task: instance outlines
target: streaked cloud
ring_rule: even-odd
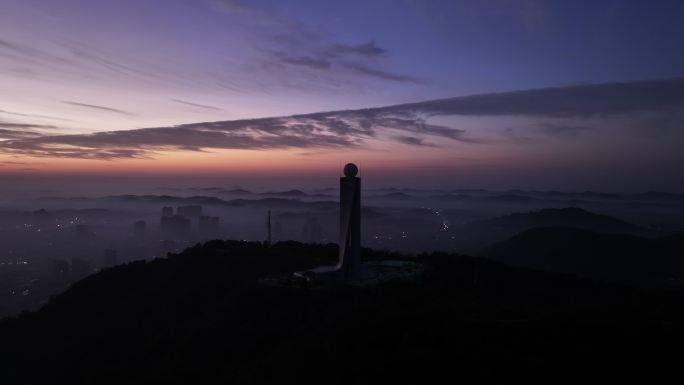
[[[503,143],[533,143],[539,139],[532,135],[541,131],[548,136],[590,130],[595,126],[575,123],[578,117],[590,121],[608,116],[630,116],[645,111],[650,111],[649,119],[654,120],[653,116],[678,116],[671,113],[684,105],[684,80],[679,78],[667,80],[562,87],[469,96],[368,109],[326,112],[280,117],[197,123],[166,127],[158,127],[74,135],[46,135],[6,129],[6,140],[0,143],[0,151],[9,154],[45,157],[64,157],[102,159],[153,157],[156,151],[205,151],[215,149],[239,149],[262,150],[273,149],[364,148],[374,141],[395,142],[417,146],[431,146],[438,142],[440,147],[452,144],[473,145]],[[479,116],[483,117],[524,116],[531,118],[529,129],[507,128],[500,130],[497,138],[486,138],[475,132],[447,124],[435,124],[432,119],[440,116]]]
[[[51,125],[30,124],[22,123],[12,123],[4,122],[0,121],[0,127],[4,128],[13,129],[54,129],[58,127]]]
[[[281,62],[297,66],[302,66],[311,68],[316,69],[330,69],[332,65],[329,61],[322,59],[318,59],[306,56],[292,57],[286,54],[282,53],[276,53],[275,56],[279,57]]]
[[[684,78],[672,78],[674,79],[557,87],[459,97],[380,108],[379,111],[403,112],[414,113],[418,112],[430,115],[504,116],[541,116],[558,117],[611,115],[655,110],[666,112],[670,109],[684,105]]]
[[[213,106],[196,103],[178,99],[171,99],[173,102],[190,106],[200,108],[211,110],[220,111],[225,111],[221,108],[215,107]]]
[[[4,114],[6,115],[23,117],[34,118],[53,120],[62,121],[67,121],[74,122],[72,121],[74,120],[55,116],[44,115],[38,114],[29,114],[10,111],[0,109],[0,114]]]
[[[4,139],[5,140],[10,140],[32,138],[40,137],[43,135],[35,131],[20,130],[8,129],[0,128],[0,140]],[[0,146],[1,146],[3,142],[0,142]]]
[[[337,43],[331,44],[328,48],[328,53],[336,57],[339,54],[351,54],[369,57],[374,57],[382,55],[389,53],[390,52],[386,49],[378,46],[375,40],[372,40],[366,43],[355,45],[348,45]]]
[[[131,113],[123,110],[110,107],[103,106],[84,103],[69,101],[63,101],[64,105],[65,104],[97,110],[129,115]]]
[[[550,135],[571,135],[586,131],[588,131],[593,128],[587,125],[571,124],[560,124],[548,123],[544,123],[540,125],[542,130],[542,131]]]
[[[424,138],[412,136],[395,136],[392,138],[401,143],[416,146],[422,146],[435,147],[435,145],[434,144],[425,142]]]
[[[377,69],[362,65],[358,64],[353,64],[348,67],[356,72],[367,76],[389,81],[406,82],[419,84],[423,83],[423,81],[415,77],[388,72],[383,70]]]
[[[428,125],[420,117],[390,117],[385,114],[375,116],[351,111],[304,115],[287,117],[199,123],[176,126],[114,131],[75,135],[53,135],[27,138],[23,137],[0,142],[0,151],[17,155],[97,159],[152,157],[155,151],[169,150],[184,151],[202,151],[214,149],[245,149],[258,150],[296,148],[351,148],[364,146],[368,140],[375,138],[391,125],[391,130],[434,135],[461,141],[464,131]],[[418,138],[409,140],[399,135],[397,141],[416,145],[423,141]]]
[[[378,45],[374,39],[358,44],[347,44],[336,41],[329,36],[308,26],[285,17],[270,10],[253,7],[247,2],[227,0],[213,2],[216,7],[227,13],[240,16],[240,20],[256,39],[255,44],[263,54],[261,68],[273,71],[279,67],[272,65],[281,63],[297,67],[302,70],[326,71],[335,72],[337,79],[321,79],[332,83],[350,81],[349,77],[361,76],[381,81],[402,82],[421,84],[422,80],[410,75],[394,73],[384,68],[388,62],[379,60],[392,54],[389,50]],[[305,77],[310,73],[303,72],[298,75]],[[291,82],[293,74],[288,72]]]

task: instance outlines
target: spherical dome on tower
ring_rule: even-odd
[[[355,164],[351,163],[349,163],[344,166],[344,173],[346,177],[355,177],[358,173],[358,168]]]

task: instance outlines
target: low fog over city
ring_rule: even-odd
[[[177,253],[188,247],[217,238],[265,242],[269,233],[269,214],[272,242],[293,241],[324,244],[337,243],[339,206],[339,192],[333,187],[305,190],[253,190],[237,187],[153,187],[145,194],[97,195],[87,196],[47,195],[23,199],[13,197],[10,204],[4,204],[0,218],[0,240],[4,246],[0,256],[1,293],[0,314],[7,315],[39,308],[53,295],[65,290],[71,284],[104,268],[133,261],[167,257],[167,253]],[[495,256],[493,246],[534,227],[571,227],[611,234],[628,234],[654,240],[684,230],[684,195],[653,192],[630,194],[591,192],[528,191],[522,190],[492,191],[478,189],[422,190],[410,188],[363,189],[361,239],[364,247],[408,253],[443,251]],[[674,272],[662,271],[659,277],[642,277],[643,284],[672,287],[684,284]],[[636,278],[616,275],[617,281]]]

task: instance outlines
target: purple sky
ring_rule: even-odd
[[[682,154],[684,111],[684,33],[684,3],[677,1],[558,1],[530,0],[434,1],[327,1],[129,0],[107,1],[73,0],[0,0],[0,174],[13,177],[66,174],[133,175],[220,175],[239,180],[289,176],[304,183],[334,173],[346,160],[358,161],[377,184],[465,187],[684,191]],[[378,110],[347,111],[389,106]],[[441,103],[429,101],[457,97]]]

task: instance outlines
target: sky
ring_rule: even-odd
[[[0,0],[0,181],[55,179],[59,177],[146,178],[167,184],[205,175],[212,183],[323,184],[349,161],[356,162],[371,186],[459,187],[621,191],[684,191],[684,124],[684,1],[561,1],[539,0],[422,1],[400,0],[331,1],[141,0]]]

